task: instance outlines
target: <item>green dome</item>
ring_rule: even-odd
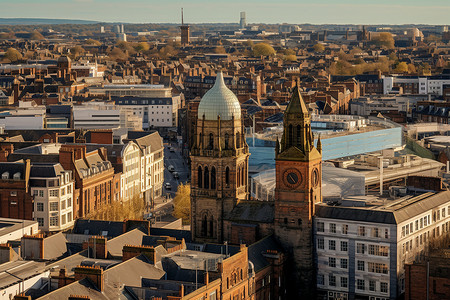
[[[198,118],[202,119],[204,114],[206,120],[217,120],[217,117],[220,116],[221,120],[231,120],[233,115],[235,119],[241,119],[241,109],[240,104],[235,94],[231,90],[226,87],[223,76],[222,72],[218,72],[214,86],[204,95],[199,104],[198,109]]]

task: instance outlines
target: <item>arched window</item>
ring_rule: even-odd
[[[202,141],[203,136],[201,132],[199,135],[199,146],[203,146],[203,139]]]
[[[209,236],[212,237],[214,236],[214,223],[213,216],[211,216],[209,223]]]
[[[236,134],[236,148],[240,148],[241,147],[240,134],[238,131]]]
[[[214,189],[212,190],[216,189],[216,171],[215,167],[212,167],[211,172],[211,189]]]
[[[289,138],[288,145],[291,146],[293,145],[293,140],[294,138],[293,127],[291,123],[288,128],[288,134]]]
[[[242,167],[241,172],[241,185],[243,186],[245,183],[244,184],[245,180],[245,174],[244,167]]]
[[[298,226],[302,226],[302,220],[300,217],[298,220]]]
[[[297,141],[296,143],[298,148],[299,147],[301,146],[301,126],[299,125],[297,125],[296,131],[296,135]]]
[[[214,138],[212,133],[210,133],[209,136],[209,143],[208,147],[211,151],[214,147]]]
[[[225,176],[225,181],[226,185],[229,185],[230,181],[230,171],[229,167],[226,167]]]
[[[202,230],[202,236],[206,236],[207,234],[207,215],[205,214],[202,219],[202,228],[201,226]]]
[[[209,189],[209,172],[208,167],[205,167],[204,174],[204,187],[205,189]]]
[[[237,172],[237,182],[236,183],[238,188],[240,185],[240,167]]]
[[[198,187],[201,188],[202,188],[203,177],[202,174],[202,168],[200,165],[198,168]]]
[[[225,145],[224,149],[226,150],[229,149],[229,135],[227,132],[225,135],[225,139],[224,143],[225,141]]]

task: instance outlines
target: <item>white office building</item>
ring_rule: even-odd
[[[50,164],[32,164],[30,174],[30,191],[34,198],[34,208],[33,219],[38,222],[39,229],[47,232],[64,230],[73,226],[74,221],[73,206],[74,181],[72,177],[72,171],[67,171],[58,163],[52,163]]]
[[[343,200],[341,205],[337,206],[322,204],[316,205],[315,228],[315,244],[317,259],[317,288],[326,299],[367,299],[374,300],[395,299],[404,292],[405,284],[404,263],[410,263],[425,251],[430,241],[449,234],[450,220],[450,191],[435,193],[426,193],[419,196],[408,196],[395,200],[380,199],[376,197],[364,196]]]

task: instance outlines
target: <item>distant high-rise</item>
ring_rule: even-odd
[[[120,34],[121,33],[125,33],[124,30],[124,26],[122,23],[121,28]]]
[[[114,32],[116,33],[120,33],[121,32],[120,29],[120,25],[116,25],[114,28]]]
[[[105,33],[105,31],[104,26],[101,26],[100,29],[100,33]]]
[[[181,33],[181,43],[183,46],[188,45],[190,41],[189,30],[189,25],[185,25],[184,23],[183,8],[181,10],[181,27],[180,25]]]
[[[240,12],[240,28],[243,29],[247,26],[246,21],[246,13],[244,12]]]

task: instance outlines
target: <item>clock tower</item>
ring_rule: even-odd
[[[315,204],[322,201],[321,189],[322,167],[322,159],[320,137],[317,147],[314,147],[314,141],[311,129],[311,122],[310,115],[300,93],[298,85],[294,88],[291,100],[284,114],[284,127],[281,142],[277,141],[275,157],[276,163],[275,215],[275,234],[292,259],[293,277],[292,286],[298,287],[298,292],[301,299],[314,299],[316,279],[314,258],[313,227],[313,217],[315,213]]]

